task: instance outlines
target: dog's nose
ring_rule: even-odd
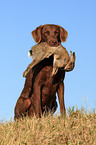
[[[49,44],[51,46],[58,46],[59,42],[58,44],[58,41],[54,40],[51,40]]]
[[[57,42],[58,41],[54,40],[53,39],[52,44],[57,44]]]

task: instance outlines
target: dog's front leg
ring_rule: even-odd
[[[41,106],[41,86],[37,86],[37,84],[34,91],[34,95],[33,93],[34,97],[35,108],[36,116],[40,118],[42,113]]]
[[[64,83],[62,81],[59,85],[57,93],[58,95],[60,105],[60,109],[61,115],[66,115],[66,111],[64,101]]]

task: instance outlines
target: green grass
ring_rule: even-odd
[[[36,119],[35,117],[31,118],[25,118],[16,122],[8,121],[10,122],[0,122],[0,145],[96,145],[96,115],[95,108],[93,112],[88,112],[84,111],[84,108],[81,108],[81,110],[76,109],[75,111],[74,107],[68,109],[68,113],[66,117],[62,116],[57,116],[55,117],[50,115],[45,117],[43,115],[41,119]]]

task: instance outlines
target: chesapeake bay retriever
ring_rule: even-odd
[[[45,113],[50,111],[51,112],[55,112],[57,107],[56,96],[56,92],[57,92],[59,100],[60,106],[60,111],[62,115],[64,114],[65,116],[66,112],[66,111],[64,103],[64,85],[63,81],[65,76],[65,72],[64,68],[60,68],[56,74],[57,75],[52,76],[53,60],[53,55],[48,58],[46,58],[40,62],[35,66],[31,69],[26,78],[24,88],[18,100],[17,101],[15,108],[15,119],[17,119],[26,115],[30,116],[34,116],[35,115],[39,117],[45,112]],[[64,42],[66,41],[68,35],[67,31],[63,28],[57,25],[44,25],[37,27],[33,32],[32,30],[32,35],[36,43],[47,42],[48,45],[51,46],[57,46],[61,44],[61,41]],[[69,71],[73,69],[74,67],[74,63],[73,63],[68,67],[67,67],[66,71],[69,70]]]

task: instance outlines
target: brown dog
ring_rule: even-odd
[[[50,58],[46,58],[39,63],[31,69],[26,78],[25,85],[23,90],[19,98],[15,107],[15,119],[26,115],[31,116],[35,115],[39,117],[41,117],[41,115],[42,113],[50,111],[55,112],[57,107],[56,96],[56,92],[57,92],[59,100],[60,106],[60,110],[61,114],[66,114],[66,112],[64,102],[64,85],[63,81],[65,76],[65,72],[64,69],[59,69],[56,75],[54,76],[52,76],[53,61],[53,56],[48,57]],[[48,42],[46,43],[51,46],[56,46],[60,45],[61,41],[64,42],[66,41],[68,35],[67,31],[63,28],[57,25],[44,25],[36,28],[32,33],[32,35],[36,43],[44,42]],[[72,64],[68,67],[71,68],[68,70],[72,70],[74,66],[74,64]]]

